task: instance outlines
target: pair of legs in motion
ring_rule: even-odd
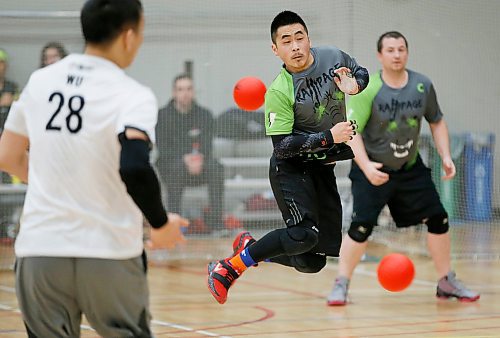
[[[470,302],[478,300],[480,296],[478,293],[469,289],[462,283],[456,279],[455,272],[451,270],[450,247],[450,236],[449,232],[441,234],[430,233],[430,229],[427,235],[427,246],[434,263],[435,268],[439,278],[436,291],[436,296],[442,298],[447,298],[454,297],[461,301]],[[340,305],[346,305],[348,300],[348,287],[354,271],[365,252],[368,244],[367,240],[360,242],[352,238],[350,234],[346,234],[343,240],[340,255],[338,271],[338,276],[335,280],[333,288],[327,298],[327,304],[331,306]]]
[[[226,301],[228,289],[245,270],[263,261],[268,261],[292,267],[300,272],[309,273],[319,272],[326,264],[326,256],[337,256],[340,249],[342,211],[340,199],[337,189],[333,165],[327,166],[321,164],[296,162],[289,160],[277,160],[273,155],[271,159],[270,172],[270,182],[277,202],[287,227],[271,231],[257,241],[247,232],[240,233],[235,239],[233,245],[233,253],[230,257],[209,263],[208,268],[208,288],[216,300],[222,304]]]
[[[479,294],[467,288],[455,278],[455,273],[451,267],[449,226],[447,213],[443,207],[431,177],[430,170],[424,165],[419,157],[412,169],[390,172],[390,179],[386,184],[379,186],[373,186],[354,162],[349,176],[352,182],[353,204],[353,214],[351,226],[344,238],[340,252],[339,271],[333,289],[327,298],[327,305],[345,305],[347,301],[347,295],[349,282],[355,269],[367,249],[367,241],[375,226],[379,215],[383,207],[387,204],[398,227],[404,227],[424,223],[427,227],[427,246],[434,263],[438,278],[436,296],[443,298],[454,297],[462,301],[475,301],[479,298]]]

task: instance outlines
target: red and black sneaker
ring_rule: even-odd
[[[231,286],[240,275],[228,262],[229,258],[218,261],[210,262],[208,265],[208,277],[207,282],[209,290],[213,296],[220,304],[224,304],[227,299],[227,295],[228,291]]]
[[[249,245],[257,241],[251,235],[248,231],[241,231],[235,238],[232,245],[233,249],[233,253],[232,257],[234,257],[239,254]]]

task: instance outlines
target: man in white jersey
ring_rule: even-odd
[[[188,221],[176,214],[167,214],[161,203],[161,193],[157,178],[149,163],[149,149],[154,141],[158,107],[152,91],[127,76],[122,70],[131,64],[143,40],[144,18],[140,0],[88,0],[81,10],[81,23],[86,46],[84,55],[72,54],[59,62],[34,72],[19,99],[11,108],[0,143],[0,168],[29,182],[19,234],[15,245],[16,257],[16,292],[29,337],[75,337],[80,335],[81,313],[85,315],[92,327],[103,337],[151,337],[147,281],[146,276],[147,264],[143,246],[142,214],[152,224],[151,241],[155,247],[172,247],[184,239],[180,230]]]

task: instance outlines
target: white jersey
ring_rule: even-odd
[[[121,147],[117,136],[128,126],[146,132],[153,143],[158,110],[155,96],[150,89],[140,84],[128,76],[115,64],[105,59],[88,55],[72,54],[58,62],[33,73],[19,99],[12,106],[4,128],[29,138],[29,163],[28,186],[20,229],[15,246],[16,255],[20,257],[31,256],[87,257],[111,259],[127,259],[140,255],[143,249],[142,213],[128,194],[119,174],[119,160]]]

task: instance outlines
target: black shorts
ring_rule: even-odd
[[[364,174],[353,160],[352,166],[349,176],[352,182],[353,208],[352,224],[357,225],[361,224],[372,225],[377,225],[378,217],[383,207],[387,204],[397,227],[407,227],[413,225],[421,224],[423,219],[436,215],[446,213],[431,177],[431,170],[424,165],[419,155],[416,162],[409,170],[402,169],[398,171],[383,170],[389,173],[390,177],[388,182],[380,186],[375,186],[370,183]]]
[[[269,176],[272,189],[283,218],[288,227],[307,225],[317,227],[319,234],[319,243],[310,251],[314,253],[321,253],[331,256],[338,257],[342,236],[342,212],[341,201],[338,193],[334,171],[334,165],[324,165],[317,163],[306,163],[290,160],[278,160],[272,155],[270,162],[270,169]]]

